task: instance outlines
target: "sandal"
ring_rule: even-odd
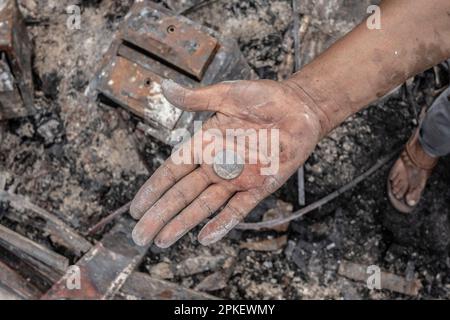
[[[404,150],[397,161],[402,161],[405,168],[412,167],[417,171],[421,170],[425,171],[425,179],[428,180],[434,168],[437,164],[438,158],[432,160],[428,157],[423,155],[423,150],[417,150],[420,148],[419,135],[419,129],[417,129],[406,145]],[[411,213],[417,206],[418,202],[413,207],[406,202],[406,196],[408,193],[408,189],[402,199],[398,199],[393,192],[391,180],[394,174],[394,171],[397,167],[397,162],[391,170],[388,180],[387,188],[389,199],[393,207],[400,212],[405,213]]]

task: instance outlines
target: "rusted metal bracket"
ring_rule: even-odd
[[[177,143],[170,138],[174,129],[189,128],[194,119],[202,120],[210,115],[206,113],[195,114],[177,109],[168,102],[161,93],[161,83],[164,78],[168,78],[188,87],[194,87],[229,80],[255,78],[254,74],[248,65],[234,40],[220,36],[217,32],[202,26],[182,16],[178,16],[152,1],[136,1],[126,16],[109,49],[104,57],[99,70],[88,88],[88,95],[100,98],[108,103],[122,106],[144,120],[145,126],[139,126],[152,136],[168,144]]]
[[[141,261],[145,254],[149,246],[142,247],[135,245],[131,237],[132,229],[136,222],[128,218],[123,218],[103,237],[102,241],[98,242],[92,249],[77,262],[76,266],[79,268],[80,284],[79,288],[72,288],[67,285],[73,275],[73,269],[71,269],[47,292],[43,298],[53,300],[70,299],[85,300],[83,299],[99,300],[113,298],[129,276]]]
[[[31,114],[34,110],[33,105],[33,90],[31,66],[31,45],[22,16],[15,0],[0,0],[0,120],[24,116]]]

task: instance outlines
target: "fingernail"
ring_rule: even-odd
[[[225,233],[223,229],[219,231],[213,232],[206,232],[204,228],[203,228],[198,235],[198,240],[201,245],[206,246],[215,242],[222,238],[224,234]]]
[[[154,241],[154,244],[158,247],[162,249],[165,249],[170,247],[174,242],[166,241],[156,238]]]
[[[417,201],[412,199],[411,199],[407,201],[408,205],[411,206],[415,206],[417,203]]]
[[[214,237],[209,235],[201,237],[203,236],[199,235],[198,238],[199,243],[204,246],[207,246],[216,242],[222,238],[223,236]]]
[[[138,205],[136,200],[133,200],[130,206],[129,212],[132,217],[137,220],[138,219],[140,219],[142,215],[141,213],[142,209],[141,211]]]
[[[239,220],[232,220],[228,225],[224,226],[223,226],[218,230],[214,230],[209,232],[204,229],[208,226],[206,226],[201,230],[198,236],[198,240],[202,245],[206,246],[214,243],[220,240],[221,239],[239,223]]]
[[[158,235],[154,241],[155,245],[159,247],[160,248],[165,249],[173,245],[174,244],[188,232],[189,231],[184,231],[176,233],[171,232],[170,236],[160,237],[160,235]]]
[[[144,246],[148,244],[149,241],[147,240],[145,236],[140,229],[139,224],[133,229],[132,234],[132,238],[136,245],[140,246]]]
[[[157,241],[155,239],[154,243],[158,248],[162,249],[166,249],[167,248],[171,246],[169,245],[168,245],[163,242]]]

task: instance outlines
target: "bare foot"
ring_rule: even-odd
[[[390,191],[397,201],[391,199],[392,204],[400,211],[405,212],[409,212],[418,204],[426,185],[427,181],[431,174],[433,169],[437,165],[438,158],[432,157],[425,152],[420,143],[418,137],[418,131],[414,135],[410,140],[399,158],[394,165],[389,176],[390,186]],[[408,206],[405,208],[404,203]]]

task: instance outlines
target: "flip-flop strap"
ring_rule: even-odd
[[[415,155],[412,149],[413,143],[415,143],[418,138],[419,130],[416,130],[415,134],[413,135],[406,145],[404,154],[405,154],[413,165],[419,168],[427,171],[431,171],[437,164],[438,163],[438,159],[435,160],[431,163],[425,163],[422,159],[418,159]]]

